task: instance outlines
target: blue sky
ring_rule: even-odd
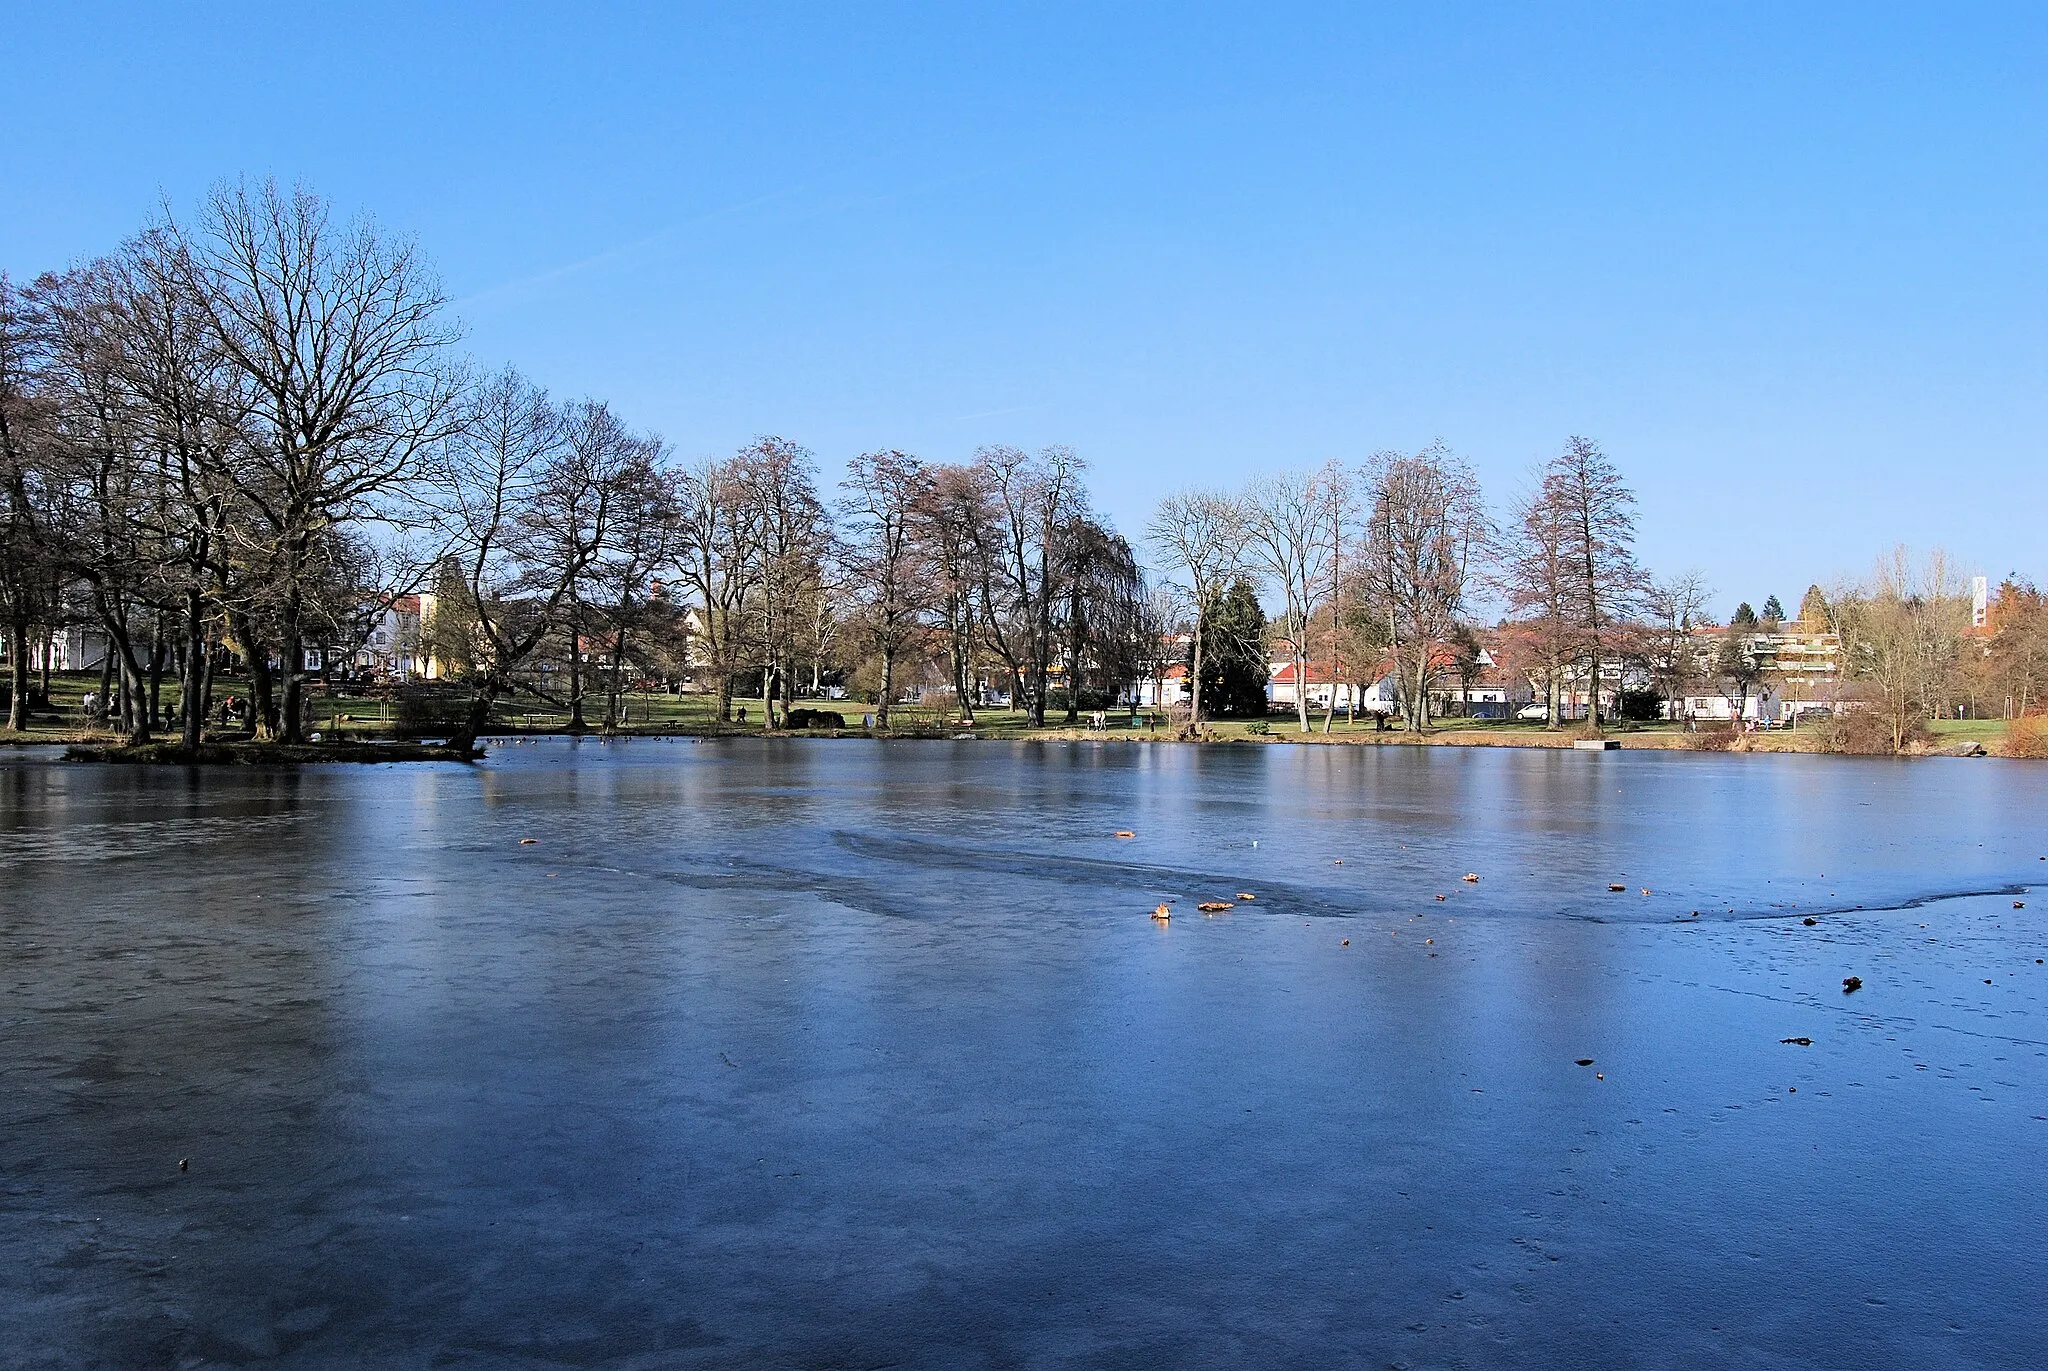
[[[828,466],[879,445],[957,461],[982,442],[1071,443],[1089,459],[1098,505],[1132,533],[1164,490],[1446,439],[1502,501],[1571,432],[1598,437],[1640,491],[1643,558],[1658,571],[1703,570],[1727,607],[1862,570],[1890,543],[1942,544],[1977,571],[2048,574],[2048,6],[731,6],[76,6],[4,4],[9,56],[0,138],[0,265],[20,277],[110,248],[164,197],[187,209],[220,177],[278,174],[417,236],[443,274],[481,361],[514,361],[562,394],[603,396],[692,458],[774,431],[808,444]]]

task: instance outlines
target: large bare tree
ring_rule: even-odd
[[[1327,533],[1331,501],[1327,483],[1338,477],[1333,468],[1315,472],[1284,472],[1254,481],[1242,500],[1247,564],[1256,568],[1280,594],[1283,611],[1277,628],[1288,649],[1294,672],[1297,720],[1301,733],[1311,732],[1308,701],[1316,613],[1331,586],[1330,568],[1335,550]]]
[[[995,519],[985,532],[991,543],[977,551],[982,574],[983,626],[989,644],[1009,668],[1034,726],[1045,724],[1049,673],[1056,646],[1055,617],[1065,598],[1060,536],[1071,519],[1086,512],[1086,493],[1080,479],[1086,463],[1070,448],[1054,445],[1032,458],[1014,447],[991,446],[975,453]]]
[[[760,655],[763,728],[776,728],[778,701],[785,710],[793,697],[794,669],[813,621],[814,607],[827,588],[826,566],[831,550],[831,524],[816,487],[816,463],[812,452],[784,438],[768,436],[759,438],[738,456],[735,473],[754,533],[754,551],[759,560],[746,617],[753,649]]]
[[[1170,494],[1161,501],[1148,525],[1147,542],[1167,570],[1186,573],[1191,600],[1190,731],[1199,731],[1202,718],[1200,686],[1206,648],[1204,627],[1231,581],[1241,572],[1246,532],[1244,510],[1239,501],[1215,491],[1189,490]]]
[[[9,668],[9,705],[5,726],[18,732],[28,726],[31,644],[54,610],[50,603],[56,551],[53,540],[47,423],[48,407],[33,372],[30,312],[17,287],[0,272],[0,611],[5,614]]]
[[[1453,662],[1452,641],[1462,622],[1468,587],[1476,562],[1490,545],[1492,532],[1476,479],[1467,466],[1439,442],[1411,456],[1383,455],[1370,467],[1368,533],[1362,554],[1371,595],[1386,622],[1389,648],[1395,662],[1403,715],[1410,729],[1423,730],[1429,723],[1429,692],[1434,678]]]
[[[683,515],[681,574],[697,601],[698,624],[695,637],[698,657],[714,681],[717,720],[724,723],[732,718],[733,684],[744,645],[746,606],[758,583],[760,572],[760,520],[743,478],[740,458],[706,460],[685,472],[682,477]]]
[[[444,294],[410,242],[386,236],[368,218],[337,225],[326,202],[303,187],[287,191],[269,181],[217,188],[191,230],[167,220],[194,301],[223,359],[241,374],[250,392],[243,454],[230,470],[236,493],[250,516],[235,525],[236,555],[253,568],[271,598],[283,671],[280,730],[286,741],[299,740],[309,631],[321,614],[317,568],[324,533],[338,524],[378,517],[382,500],[410,480],[458,422],[458,378],[446,355],[458,332],[443,316]]]
[[[595,557],[589,579],[605,634],[605,728],[620,726],[627,685],[625,675],[636,633],[642,635],[666,615],[653,596],[656,581],[675,562],[682,549],[682,504],[677,477],[665,464],[663,446],[657,438],[625,434],[613,481],[614,492],[606,535]]]
[[[1634,558],[1635,497],[1614,465],[1594,441],[1574,435],[1545,468],[1541,495],[1561,537],[1559,549],[1566,605],[1580,640],[1580,656],[1587,676],[1588,726],[1597,731],[1600,726],[1604,663],[1611,658],[1610,639],[1641,602],[1644,577]]]
[[[945,638],[951,683],[964,720],[972,724],[978,699],[977,649],[981,638],[983,591],[992,584],[983,554],[999,545],[985,470],[980,464],[947,465],[930,469],[927,491],[913,526],[922,567],[929,581],[936,613]]]
[[[861,641],[880,662],[880,687],[875,713],[877,727],[887,729],[896,691],[897,662],[921,635],[924,616],[936,597],[937,586],[918,556],[919,513],[929,508],[932,495],[932,475],[920,460],[895,449],[862,454],[850,464],[842,505],[848,537],[846,564]]]
[[[439,498],[459,576],[444,578],[438,612],[463,625],[470,670],[470,701],[451,745],[466,751],[489,725],[495,702],[514,686],[518,673],[549,635],[561,629],[567,597],[597,556],[608,524],[610,493],[603,473],[571,444],[566,417],[539,388],[508,368],[483,383],[468,397],[458,436],[443,449],[433,469],[432,488]],[[458,594],[465,603],[446,603]]]

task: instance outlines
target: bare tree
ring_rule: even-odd
[[[1347,593],[1357,579],[1348,575],[1347,551],[1362,540],[1362,530],[1357,529],[1359,488],[1357,482],[1338,463],[1330,462],[1324,469],[1324,491],[1326,504],[1324,526],[1329,543],[1329,594],[1323,619],[1328,643],[1332,688],[1321,728],[1326,735],[1331,731],[1337,707],[1338,682],[1350,680],[1344,665],[1347,642],[1344,626]],[[1355,717],[1356,693],[1350,707]]]
[[[1055,445],[1033,458],[1012,447],[984,447],[976,455],[995,520],[987,533],[993,544],[977,550],[982,572],[982,621],[989,642],[1010,668],[1016,688],[1021,689],[1032,725],[1045,724],[1049,670],[1055,646],[1055,609],[1065,599],[1059,546],[1060,530],[1087,506],[1080,476],[1086,464],[1069,448]]]
[[[886,730],[894,698],[897,663],[921,633],[923,616],[934,599],[934,587],[916,555],[919,511],[929,506],[932,490],[931,472],[916,458],[897,450],[865,453],[851,462],[842,505],[849,535],[847,562],[862,638],[881,663],[881,686],[875,712],[876,726]]]
[[[118,317],[114,363],[133,399],[158,468],[161,490],[151,509],[158,520],[155,536],[162,562],[158,570],[165,611],[175,606],[178,622],[182,745],[189,749],[200,744],[208,703],[208,664],[215,607],[222,587],[241,572],[226,555],[229,524],[239,514],[231,472],[244,453],[251,391],[214,341],[202,305],[191,294],[193,279],[176,236],[156,228],[131,241],[107,270]]]
[[[1702,575],[1695,570],[1664,580],[1651,581],[1646,588],[1644,602],[1648,615],[1649,667],[1673,719],[1677,719],[1679,703],[1690,683],[1697,678],[1700,668],[1699,655],[1694,642],[1694,631],[1704,625],[1711,591]]]
[[[34,292],[42,388],[51,405],[49,517],[59,532],[59,569],[84,587],[109,646],[109,665],[118,668],[118,711],[120,726],[133,744],[150,741],[154,720],[146,705],[145,644],[158,640],[157,573],[163,561],[161,503],[165,488],[151,443],[146,411],[126,384],[119,367],[122,327],[117,272],[104,261],[38,282]]]
[[[1280,592],[1283,610],[1278,629],[1287,646],[1294,669],[1297,719],[1301,733],[1309,733],[1308,694],[1312,649],[1311,638],[1317,607],[1329,588],[1332,548],[1324,532],[1329,500],[1326,488],[1329,472],[1287,472],[1254,481],[1243,500],[1247,558]]]
[[[755,647],[761,655],[761,682],[764,729],[777,727],[776,703],[792,700],[793,669],[817,598],[825,592],[825,561],[831,538],[830,522],[816,490],[815,458],[808,450],[779,437],[762,437],[741,453],[735,470],[756,536],[755,547],[759,560],[749,618]]]
[[[663,446],[657,438],[626,436],[614,483],[615,492],[605,540],[593,562],[589,580],[601,601],[607,653],[604,727],[619,727],[626,686],[624,674],[634,633],[644,630],[661,608],[653,602],[654,581],[675,561],[681,549],[682,503],[675,474],[663,465]]]
[[[33,374],[29,311],[13,283],[0,272],[0,610],[5,613],[9,666],[9,706],[5,727],[16,732],[27,728],[30,685],[30,645],[41,622],[53,615],[51,585],[55,575],[54,531],[49,522],[51,500],[46,425],[48,405]]]
[[[1243,507],[1235,500],[1219,493],[1193,490],[1174,493],[1162,499],[1148,527],[1147,542],[1168,570],[1186,572],[1191,600],[1190,730],[1198,731],[1202,720],[1200,684],[1205,652],[1203,624],[1241,567],[1246,532]]]
[[[1552,510],[1562,539],[1559,551],[1564,578],[1565,598],[1578,633],[1588,679],[1588,725],[1596,731],[1601,723],[1600,699],[1608,638],[1639,603],[1644,578],[1634,559],[1635,496],[1595,442],[1575,435],[1546,467],[1541,497]]]
[[[1968,602],[1946,555],[1937,549],[1916,568],[1906,547],[1900,545],[1878,561],[1868,585],[1835,595],[1833,607],[1846,673],[1877,690],[1894,751],[1899,750],[1943,704],[1959,660],[1964,631],[1969,622]]]
[[[683,475],[683,579],[698,599],[700,622],[697,638],[715,683],[717,719],[724,723],[732,718],[733,685],[744,641],[746,605],[760,578],[760,524],[740,469],[738,458],[706,461]]]
[[[549,635],[561,626],[565,601],[597,555],[608,523],[610,494],[596,469],[569,443],[565,419],[542,391],[508,368],[477,388],[466,406],[465,421],[436,464],[433,480],[461,575],[443,582],[443,598],[459,592],[467,603],[444,607],[467,625],[472,672],[470,706],[450,745],[467,752],[488,725],[497,699],[513,687],[518,672]]]
[[[1514,619],[1513,654],[1521,669],[1543,687],[1546,727],[1555,728],[1560,722],[1562,685],[1577,642],[1571,601],[1565,509],[1550,499],[1541,482],[1518,501],[1499,572],[1501,588]]]
[[[1142,577],[1133,551],[1123,537],[1091,518],[1077,515],[1060,529],[1061,580],[1065,591],[1063,673],[1066,686],[1066,722],[1077,723],[1088,676],[1096,675],[1105,694],[1114,695],[1134,673],[1130,670],[1134,656],[1126,637],[1137,616],[1136,604],[1143,594]]]
[[[250,388],[246,443],[230,475],[249,517],[237,523],[238,555],[256,567],[273,598],[283,662],[282,735],[298,742],[308,629],[319,612],[312,573],[322,533],[339,523],[378,516],[378,500],[419,472],[423,461],[451,432],[457,416],[458,377],[444,356],[457,331],[441,317],[445,296],[409,242],[388,239],[367,219],[336,227],[325,202],[302,187],[287,193],[269,182],[220,188],[212,195],[195,233],[166,222],[181,247],[176,256],[216,348]]]
[[[1429,720],[1429,691],[1434,677],[1454,659],[1447,647],[1460,624],[1474,562],[1490,543],[1491,531],[1476,481],[1468,467],[1440,443],[1407,458],[1386,453],[1374,462],[1369,475],[1371,509],[1363,555],[1373,596],[1387,623],[1389,649],[1396,663],[1403,715],[1411,729],[1425,729]]]
[[[913,525],[921,561],[945,637],[952,685],[966,723],[973,723],[978,681],[975,655],[981,632],[980,606],[994,579],[987,569],[985,553],[999,545],[984,466],[942,465],[931,470],[925,497]]]

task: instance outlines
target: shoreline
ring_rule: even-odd
[[[1050,728],[1026,733],[981,733],[973,729],[884,731],[868,729],[770,730],[729,726],[570,731],[558,729],[488,731],[478,743],[496,739],[582,738],[608,740],[671,738],[714,739],[863,739],[876,741],[1073,742],[1231,746],[1489,747],[1570,751],[1583,736],[1575,731],[1527,732],[1461,729],[1423,735],[1400,732],[1336,734],[1287,732],[1185,739],[1163,732],[1123,729]],[[73,732],[60,734],[0,733],[0,747],[62,747],[70,761],[164,765],[230,765],[423,761],[471,762],[485,755],[483,746],[467,757],[440,743],[370,737],[287,744],[239,739],[209,740],[192,756],[178,742],[161,739],[137,746],[103,734]],[[2027,761],[1978,742],[1919,744],[1897,753],[1861,754],[1827,750],[1795,734],[1742,734],[1726,747],[1701,747],[1693,741],[1700,735],[1662,732],[1623,732],[1604,735],[1614,749],[1728,755],[1733,754],[1866,755],[1914,758],[2000,757]]]
[[[93,744],[72,743],[65,746],[64,760],[70,762],[157,765],[239,766],[254,765],[440,761],[470,763],[482,755],[482,751],[466,754],[443,745],[406,742],[345,740],[333,742],[294,744],[267,742],[206,742],[191,750],[176,742]]]

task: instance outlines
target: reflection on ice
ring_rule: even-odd
[[[2036,1236],[2048,1209],[2033,1163],[2048,1135],[2048,934],[2023,887],[2039,875],[2048,768],[2016,763],[1425,749],[871,743],[844,741],[526,745],[480,765],[171,773],[0,757],[0,1079],[5,1085],[3,1269],[44,1274],[0,1287],[23,1365],[380,1361],[606,1365],[1073,1365],[2048,1364],[2033,1295],[2048,1279]],[[1213,902],[1229,916],[1162,919]]]

